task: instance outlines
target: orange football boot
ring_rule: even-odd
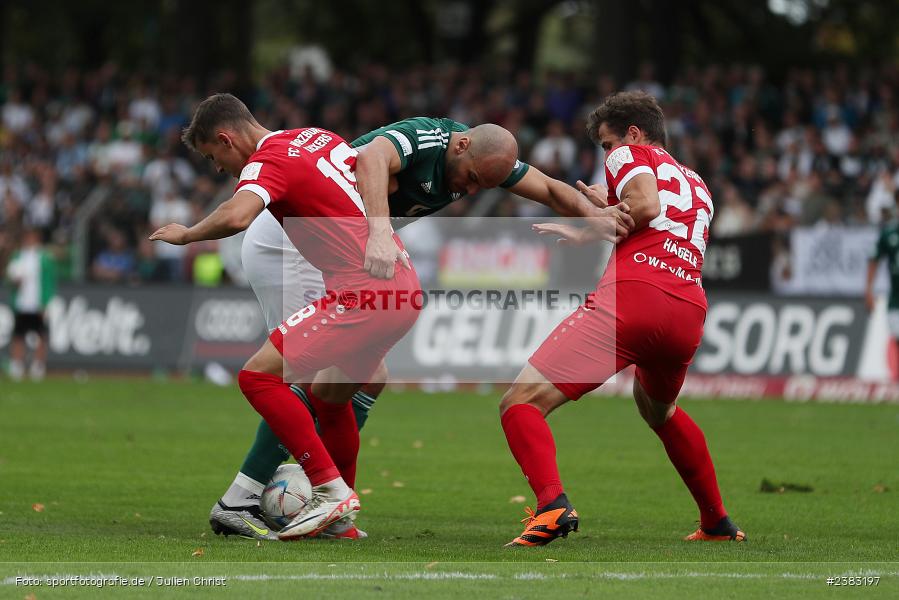
[[[685,541],[732,541],[741,542],[747,540],[745,533],[739,529],[737,525],[732,522],[729,517],[725,516],[719,522],[713,529],[706,531],[700,527],[693,533],[684,538]]]
[[[523,533],[505,545],[506,547],[521,546],[544,546],[559,537],[566,537],[571,532],[577,531],[579,522],[578,515],[564,493],[558,496],[555,500],[535,513],[529,506],[525,509],[528,516],[521,521],[527,524]]]

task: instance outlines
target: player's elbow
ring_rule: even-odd
[[[256,215],[246,211],[230,210],[226,216],[225,222],[228,229],[238,232],[247,229],[254,219]]]
[[[654,201],[648,197],[635,195],[627,197],[624,201],[630,209],[630,214],[638,228],[648,223],[659,216],[661,212],[660,202],[657,199]]]

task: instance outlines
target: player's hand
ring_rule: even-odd
[[[395,263],[398,261],[406,267],[412,269],[405,253],[399,247],[388,229],[381,233],[370,233],[366,246],[363,268],[374,277],[381,279],[393,279],[395,271]]]
[[[532,225],[532,229],[540,235],[552,235],[557,237],[557,243],[564,245],[575,244],[583,244],[593,240],[588,239],[588,228],[575,227],[573,225],[561,223],[541,223]]]
[[[535,224],[531,227],[540,235],[557,235],[559,244],[583,244],[599,240],[609,241],[617,244],[626,238],[636,225],[629,213],[631,209],[626,205],[623,204],[605,208],[600,211],[601,216],[580,219],[587,227],[576,227],[570,224],[556,223]]]
[[[602,216],[615,223],[615,239],[610,239],[607,241],[619,242],[628,236],[630,232],[634,230],[636,225],[634,220],[630,214],[631,208],[625,203],[621,203],[601,210]]]
[[[156,230],[149,238],[152,241],[163,241],[175,245],[183,245],[188,243],[187,236],[188,227],[175,223],[171,223]]]
[[[865,296],[865,304],[868,312],[873,312],[876,303],[874,295],[870,291],[866,291]]]
[[[589,186],[579,179],[576,183],[577,189],[594,205],[600,208],[604,208],[608,206],[608,189],[603,184],[594,184]]]

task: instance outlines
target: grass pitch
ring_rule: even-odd
[[[644,426],[630,400],[589,397],[550,416],[567,491],[581,516],[581,532],[540,549],[502,549],[519,531],[524,505],[515,496],[533,497],[505,444],[497,413],[498,395],[384,393],[363,432],[358,483],[363,508],[357,523],[372,536],[360,543],[318,541],[270,543],[215,537],[207,526],[208,511],[233,478],[254,435],[257,417],[235,387],[219,388],[197,383],[138,380],[100,380],[84,383],[61,378],[40,384],[0,382],[0,597],[176,597],[202,593],[222,597],[252,597],[282,592],[349,597],[447,597],[467,593],[509,598],[580,596],[644,597],[650,594],[761,597],[776,593],[815,598],[830,592],[825,578],[845,575],[879,577],[878,592],[899,596],[899,462],[899,406],[794,404],[766,401],[681,401],[707,434],[728,511],[750,537],[745,544],[687,544],[680,539],[696,527],[696,509],[655,435]],[[811,492],[762,493],[759,486],[765,480],[813,487]],[[51,590],[52,576],[93,575],[92,583],[67,583]],[[39,586],[25,587],[16,577],[44,577]],[[226,577],[225,585],[193,577]]]

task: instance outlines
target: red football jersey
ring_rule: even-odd
[[[701,286],[701,272],[704,253],[708,238],[708,230],[713,214],[713,204],[707,187],[699,175],[678,163],[663,148],[647,145],[623,145],[608,154],[605,167],[610,205],[618,204],[624,185],[641,172],[656,177],[661,207],[660,214],[641,230],[634,232],[616,247],[609,266],[600,285],[627,280],[644,281],[676,296],[706,308],[707,303],[704,291]]]
[[[291,242],[310,263],[323,273],[326,283],[333,277],[363,274],[364,251],[368,236],[368,228],[362,200],[355,186],[355,163],[357,152],[337,134],[317,128],[275,131],[258,142],[257,149],[242,171],[236,189],[254,192],[262,198],[267,208],[282,224]]]

